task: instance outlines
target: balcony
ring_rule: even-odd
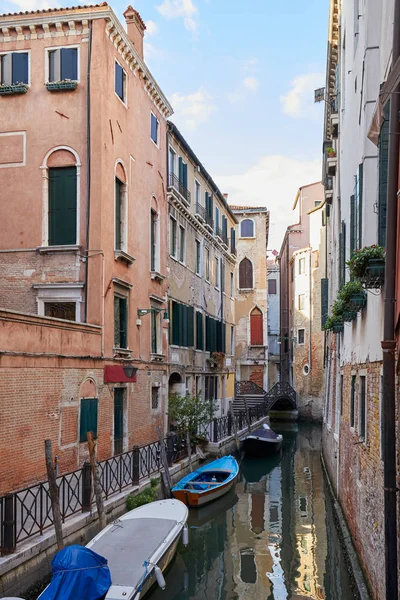
[[[214,229],[214,221],[212,217],[212,215],[206,213],[205,218],[205,222],[207,227],[212,230],[213,233]]]
[[[196,216],[198,217],[201,222],[206,222],[206,212],[204,207],[198,202],[196,202],[196,206],[195,208],[196,212]]]
[[[217,227],[215,231],[215,233],[222,241],[227,247],[228,245],[228,240],[227,233],[223,231],[220,227]]]
[[[324,181],[325,197],[326,200],[329,204],[332,200],[333,196],[333,179],[331,176],[327,176]]]
[[[186,206],[190,205],[191,200],[191,196],[190,192],[187,188],[179,179],[175,174],[171,173],[169,175],[169,186],[168,191],[174,193],[178,200],[182,201]]]

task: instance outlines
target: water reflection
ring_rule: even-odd
[[[241,462],[239,480],[234,491],[208,506],[190,511],[190,543],[188,549],[180,548],[176,559],[166,577],[167,587],[165,593],[156,588],[151,595],[151,600],[165,599],[172,600],[237,600],[241,599],[294,600],[309,598],[332,600],[349,600],[353,598],[350,582],[332,519],[330,502],[325,493],[320,461],[320,428],[298,425],[278,429],[285,436],[282,452],[269,458],[245,460]]]

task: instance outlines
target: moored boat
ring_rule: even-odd
[[[169,565],[175,554],[182,530],[184,543],[188,542],[188,532],[186,523],[189,509],[181,502],[173,499],[153,502],[130,511],[106,527],[84,547],[74,546],[72,548],[92,553],[98,560],[103,569],[108,568],[111,579],[106,594],[99,595],[82,593],[83,589],[87,590],[88,583],[85,579],[86,574],[90,577],[91,571],[84,565],[79,565],[79,561],[69,569],[64,567],[61,580],[53,570],[53,580],[40,597],[40,600],[76,600],[81,597],[87,600],[96,600],[101,598],[105,600],[141,600],[156,581],[164,589],[165,581],[162,573]],[[81,594],[77,593],[76,583],[72,594],[68,594],[71,587],[71,581],[78,576],[82,579],[79,583]],[[55,558],[63,552],[66,548],[58,553]],[[90,590],[94,589],[90,581]],[[97,572],[102,573],[100,568]]]
[[[201,467],[188,475],[178,482],[172,489],[173,496],[190,507],[194,507],[201,506],[222,496],[228,492],[234,485],[236,481],[239,469],[237,462],[232,456],[226,456],[218,459]]]
[[[250,433],[246,435],[242,442],[242,449],[247,456],[264,456],[279,451],[282,445],[283,440],[283,436],[274,432],[266,423],[260,428],[256,429]]]

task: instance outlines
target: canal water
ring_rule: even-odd
[[[190,510],[189,525],[189,548],[180,546],[177,555],[166,576],[166,591],[155,587],[148,600],[298,600],[309,598],[332,600],[350,600],[359,596],[353,595],[351,581],[333,520],[330,498],[326,488],[320,460],[321,441],[321,429],[317,426],[290,424],[272,427],[284,435],[284,443],[281,453],[266,459],[243,459],[240,464],[240,477],[233,492],[203,508]]]

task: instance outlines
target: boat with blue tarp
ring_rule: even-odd
[[[201,467],[188,475],[178,482],[172,489],[172,493],[175,498],[183,502],[190,507],[196,507],[201,506],[222,496],[228,492],[235,484],[238,474],[239,469],[238,464],[233,456],[226,456],[217,459]]]

